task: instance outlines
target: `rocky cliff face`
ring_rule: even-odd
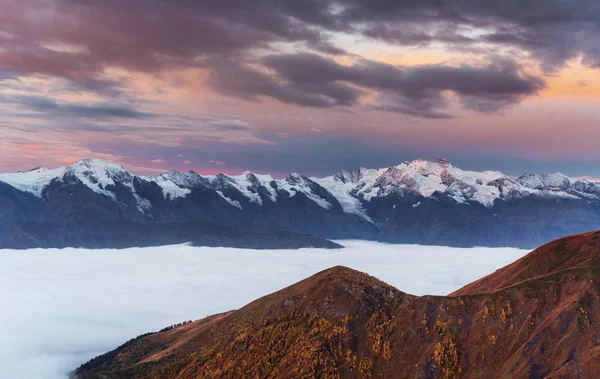
[[[539,175],[525,175],[515,180],[498,172],[466,172],[443,160],[432,162],[418,160],[383,169],[361,169],[355,172],[342,172],[326,178],[311,178],[295,173],[281,179],[247,172],[237,176],[220,175],[203,176],[193,172],[183,173],[171,172],[155,177],[135,176],[119,165],[92,159],[85,159],[71,166],[50,170],[40,168],[27,172],[0,175],[0,231],[18,223],[53,223],[73,225],[90,222],[128,222],[144,224],[181,223],[201,221],[212,223],[243,232],[268,233],[283,231],[310,234],[317,237],[335,239],[369,239],[400,243],[434,244],[456,246],[504,246],[533,247],[548,240],[574,233],[600,228],[600,183],[571,179],[561,174]]]
[[[252,303],[241,309],[139,337],[105,355],[95,358],[75,371],[74,378],[241,378],[250,377],[271,378],[326,377],[349,378],[592,378],[600,371],[600,231],[561,239],[540,248],[518,261],[448,296],[414,296],[406,294],[368,275],[343,267],[335,267]]]

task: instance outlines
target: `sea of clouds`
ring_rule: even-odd
[[[329,267],[342,265],[366,272],[408,293],[444,295],[525,255],[528,251],[508,248],[476,248],[468,249],[407,245],[394,245],[361,241],[340,241],[347,248],[339,250],[310,249],[257,251],[228,248],[191,247],[186,245],[118,250],[38,249],[22,251],[0,250],[0,378],[52,379],[66,378],[71,370],[91,358],[114,348],[132,337],[186,320],[199,319],[211,314],[238,308],[257,298],[285,287]]]

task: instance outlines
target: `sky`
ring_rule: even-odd
[[[41,166],[58,167],[89,156],[119,163],[137,173],[156,173],[172,169],[210,174],[222,172],[233,174],[248,170],[282,176],[295,170],[309,175],[328,175],[343,169],[388,167],[406,160],[446,158],[462,169],[494,169],[513,176],[529,172],[562,172],[568,175],[600,178],[600,15],[600,1],[594,0],[345,0],[0,0],[0,171],[8,172]]]
[[[341,241],[347,248],[339,250],[308,249],[298,250],[247,250],[228,248],[193,247],[184,245],[116,250],[42,249],[0,251],[0,301],[3,307],[0,317],[0,365],[2,378],[66,379],[69,372],[90,359],[115,348],[133,337],[184,321],[195,320],[214,314],[240,308],[253,300],[293,284],[322,270],[338,265],[344,265],[370,274],[403,291],[418,295],[430,294],[445,295],[523,256],[528,251],[506,248],[483,248],[463,249],[430,246],[392,245],[366,241]]]

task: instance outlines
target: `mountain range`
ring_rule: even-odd
[[[195,240],[199,244],[207,244],[199,236],[211,237],[207,230],[194,232],[194,225],[205,225],[207,229],[221,228],[221,235],[229,233],[232,246],[246,246],[244,233],[268,235],[285,231],[290,239],[301,233],[306,242],[292,242],[294,246],[328,246],[326,239],[367,239],[395,243],[410,243],[455,246],[509,246],[530,248],[559,237],[600,228],[600,183],[570,178],[561,174],[526,174],[516,179],[495,171],[478,172],[461,170],[442,158],[435,162],[417,160],[382,169],[360,169],[353,172],[343,171],[328,177],[316,178],[293,173],[282,179],[246,172],[240,175],[201,175],[191,171],[184,173],[173,171],[155,177],[134,175],[118,164],[87,158],[72,165],[54,169],[38,168],[25,172],[0,174],[0,247],[62,247],[67,246],[104,247],[109,245],[114,228],[124,232],[112,239],[120,246],[155,245],[166,241],[177,243]],[[186,226],[190,234],[180,233],[178,238],[171,238],[173,224]],[[287,243],[271,245],[267,240],[264,247],[286,247]],[[141,235],[146,237],[128,240],[127,235]],[[307,243],[306,235],[315,236]]]
[[[73,374],[75,379],[120,378],[445,378],[595,378],[600,370],[600,231],[555,240],[539,248],[517,261],[447,296],[415,296],[404,293],[369,275],[344,267],[331,268],[273,294],[261,298],[238,310],[184,323],[135,338],[109,353],[95,358],[79,367]]]

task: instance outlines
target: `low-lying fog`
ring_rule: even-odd
[[[337,265],[345,265],[375,276],[405,292],[419,295],[428,294],[444,295],[523,256],[527,251],[508,248],[479,248],[467,249],[406,245],[392,245],[361,241],[341,241],[348,248],[339,250],[306,249],[293,251],[285,250],[258,251],[227,248],[206,248],[181,245],[151,248],[135,248],[122,250],[42,249],[22,251],[0,250],[0,378],[50,379],[67,377],[70,370],[91,358],[114,348],[132,337],[186,320],[199,319],[211,314],[238,308],[259,297],[280,289],[324,269]]]

